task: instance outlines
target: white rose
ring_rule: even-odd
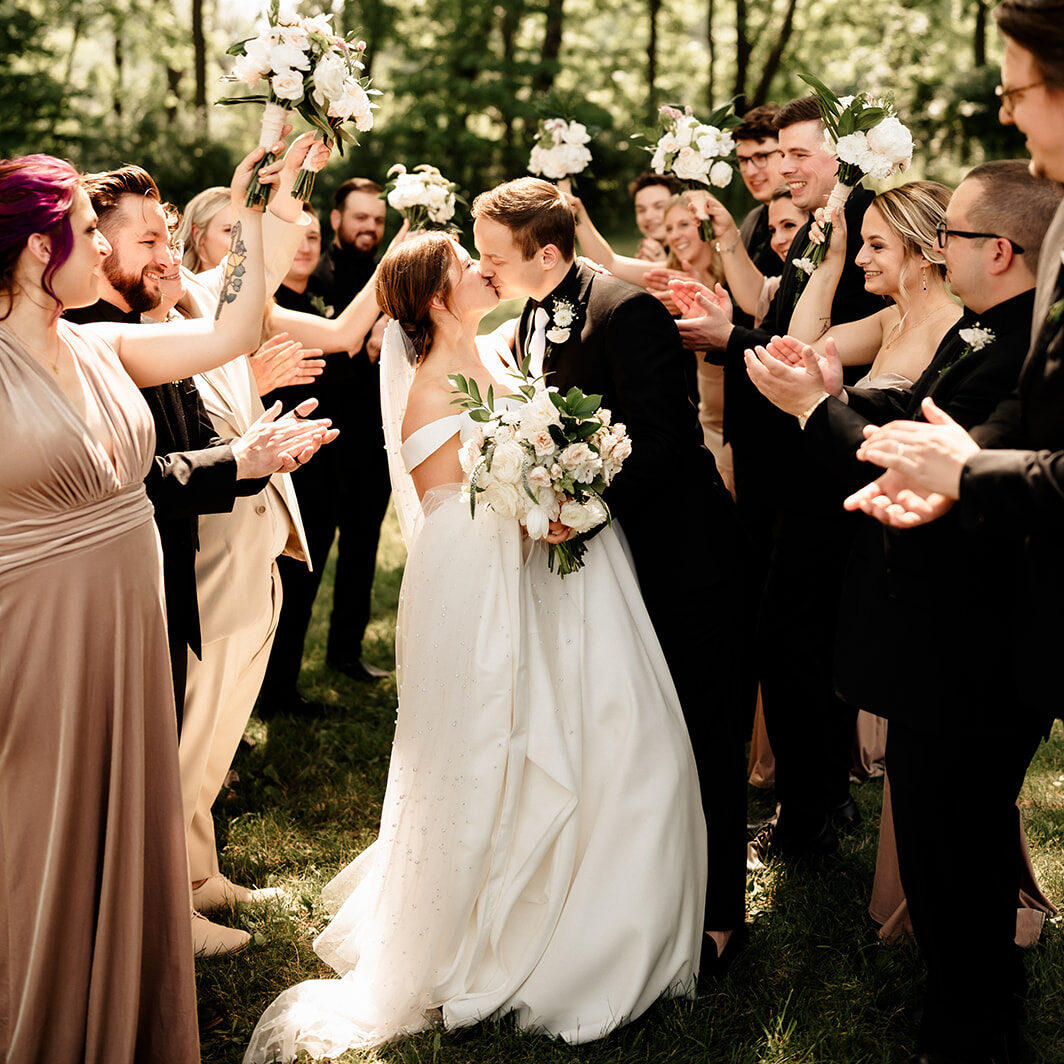
[[[887,117],[867,133],[867,143],[869,150],[887,158],[895,165],[908,165],[911,160],[914,146],[911,131],[895,117]]]
[[[319,61],[314,71],[314,84],[313,99],[320,107],[343,95],[345,82],[347,77],[347,69],[343,59],[334,53],[328,53]]]
[[[445,202],[442,206],[429,208],[429,214],[431,219],[438,223],[446,222],[454,216],[455,210],[455,206],[452,198],[449,202]]]
[[[651,159],[651,169],[656,173],[660,175],[665,173],[666,163],[665,161],[666,151],[659,146],[654,152]]]
[[[859,131],[839,138],[835,148],[835,153],[841,162],[859,165],[868,149],[866,137],[864,132]]]
[[[560,165],[564,165],[567,174],[579,174],[591,163],[591,153],[587,148],[581,145],[569,144],[564,144],[556,150],[559,156]]]
[[[327,37],[332,36],[334,32],[330,24],[333,14],[321,14],[311,17],[303,17],[301,20],[304,31],[317,33]]]
[[[691,144],[695,126],[691,121],[685,119],[678,122],[674,135],[677,143],[681,148],[689,146]]]
[[[279,42],[304,52],[309,46],[308,31],[303,24],[294,25],[279,25],[274,31]]]
[[[709,168],[709,161],[704,159],[697,151],[689,147],[683,147],[673,162],[673,171],[678,178],[685,181],[693,181],[706,182]]]
[[[597,498],[592,497],[585,503],[579,503],[572,501],[567,502],[560,508],[559,521],[579,533],[583,533],[600,524],[605,520],[605,512]]]
[[[587,129],[583,124],[574,121],[569,123],[567,128],[562,131],[563,140],[567,143],[573,145],[582,145],[588,143],[590,139]]]
[[[722,188],[727,186],[731,180],[733,172],[731,165],[723,160],[719,160],[713,164],[709,171],[709,179],[712,185]]]
[[[528,476],[529,485],[535,488],[550,488],[552,483],[549,473],[543,466],[535,466],[530,472]],[[537,447],[537,454],[539,452]],[[550,453],[549,451],[544,453]]]
[[[508,440],[496,445],[491,462],[491,472],[493,477],[504,483],[514,484],[519,481],[524,457],[524,453],[520,445],[512,440]]]
[[[611,459],[616,462],[620,463],[630,456],[632,449],[632,443],[630,437],[624,436],[618,439],[612,450]]]
[[[480,498],[501,515],[511,517],[516,517],[520,514],[521,495],[515,485],[507,483],[501,483],[492,478],[486,486]]]
[[[371,106],[368,96],[356,79],[349,77],[344,82],[342,94],[332,100],[327,113],[331,117],[347,120],[354,117],[357,130],[364,131],[372,128],[372,117]]]
[[[531,150],[528,166],[528,170],[532,173],[541,175],[544,171],[544,162],[543,157],[545,153],[543,149],[536,143]]]
[[[552,481],[556,482],[562,478],[565,472],[561,465],[556,462],[551,467],[549,471]]]
[[[532,436],[554,424],[560,426],[560,420],[556,408],[550,398],[549,391],[537,391],[533,398],[524,407],[521,418],[522,436],[531,440]]]
[[[667,133],[659,139],[657,146],[660,150],[666,153],[674,153],[679,151],[683,147],[673,134]]]
[[[545,336],[546,340],[552,344],[559,344],[564,343],[570,338],[570,329],[553,328],[546,331]]]
[[[530,507],[525,515],[524,522],[526,530],[530,538],[538,540],[544,539],[549,532],[550,520],[545,510],[537,504]]]
[[[267,68],[262,66],[259,60],[249,55],[236,57],[233,69],[233,76],[253,87],[267,74]]]
[[[459,449],[459,459],[461,467],[467,479],[470,479],[473,471],[480,460],[481,456],[481,446],[477,445],[474,440],[470,439]]]
[[[531,435],[529,441],[538,457],[545,457],[553,453],[555,445],[549,431],[545,429],[540,429]],[[538,470],[543,467],[537,467]]]
[[[310,66],[310,61],[306,53],[300,48],[290,44],[281,43],[275,45],[270,51],[270,66],[277,73],[289,69],[307,70]]]
[[[595,457],[586,443],[576,443],[570,445],[563,450],[559,459],[562,466],[569,471],[574,470],[584,465]]]
[[[612,419],[612,412],[607,408],[600,408],[596,415],[604,427],[609,427]]]
[[[270,80],[272,91],[279,99],[297,101],[303,97],[303,76],[295,70],[279,70]]]
[[[245,42],[245,52],[248,59],[254,60],[264,73],[270,70],[270,52],[273,46],[272,40],[265,34]]]

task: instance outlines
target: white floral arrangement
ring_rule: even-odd
[[[800,77],[812,88],[825,128],[824,149],[838,156],[839,165],[836,183],[826,205],[822,244],[809,241],[802,257],[814,263],[814,270],[824,259],[830,242],[831,220],[836,210],[843,208],[852,190],[866,177],[881,181],[907,169],[911,162],[914,146],[911,132],[898,118],[890,102],[872,97],[866,91],[840,98],[827,86],[812,75],[803,72]],[[800,284],[796,293],[796,302],[801,292]]]
[[[622,423],[611,424],[611,412],[601,406],[601,395],[586,395],[574,386],[563,397],[555,387],[546,388],[527,381],[512,398],[522,404],[515,408],[495,408],[492,386],[483,398],[475,381],[457,374],[450,377],[457,394],[454,404],[466,410],[477,424],[477,432],[465,441],[458,455],[468,483],[471,513],[475,517],[478,499],[501,515],[518,519],[531,539],[545,540],[554,521],[566,525],[578,535],[563,542],[549,545],[548,566],[563,577],[582,567],[586,544],[581,536],[611,519],[603,494],[631,452],[631,442]],[[528,379],[528,358],[521,369]]]
[[[409,221],[411,229],[447,229],[455,214],[458,186],[444,177],[436,167],[424,164],[415,167],[409,172],[403,164],[396,164],[388,170],[387,177],[395,179],[387,185],[386,202]]]
[[[939,370],[939,377],[959,362],[974,353],[982,350],[996,340],[996,335],[991,329],[980,327],[977,322],[973,327],[958,330],[958,336],[966,345],[957,357],[948,362]]]
[[[578,122],[557,118],[540,120],[528,164],[528,171],[556,181],[574,177],[583,172],[592,160],[591,152],[586,146],[591,138],[586,126]]]
[[[551,327],[545,331],[545,340],[551,344],[559,344],[567,342],[570,336],[571,328],[576,318],[576,307],[568,300],[555,297],[553,301],[553,306],[550,316]]]
[[[363,74],[365,45],[353,31],[342,37],[334,33],[330,25],[332,14],[301,18],[289,7],[282,8],[279,0],[271,0],[267,14],[267,28],[256,36],[230,46],[227,53],[237,57],[227,81],[240,81],[255,89],[264,80],[267,85],[266,93],[220,99],[219,104],[265,104],[259,143],[268,153],[257,165],[248,189],[247,206],[266,205],[269,191],[257,182],[257,171],[275,158],[267,150],[279,137],[290,111],[295,111],[320,132],[327,143],[336,143],[342,155],[344,141],[357,146],[358,140],[347,127],[351,125],[359,132],[372,130],[374,105],[369,96],[379,94]],[[299,173],[293,194],[308,202],[316,171],[306,166]]]
[[[659,121],[662,132],[653,148],[646,149],[652,153],[651,170],[662,176],[673,176],[689,188],[703,186],[726,187],[731,181],[734,169],[730,161],[735,151],[735,143],[730,131],[740,122],[730,111],[730,105],[717,109],[705,124],[695,116],[689,106],[684,110],[668,105],[659,108]],[[711,240],[711,227],[707,218],[699,224],[702,240]]]

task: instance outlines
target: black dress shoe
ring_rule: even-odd
[[[817,830],[800,833],[786,830],[781,831],[778,823],[767,841],[767,860],[779,859],[785,862],[800,862],[815,861],[835,854],[839,847],[838,835],[829,818],[825,817],[823,823]]]
[[[830,820],[836,831],[842,834],[850,834],[856,832],[861,826],[863,819],[862,815],[852,796],[848,796],[843,802],[829,810]]]
[[[269,698],[261,697],[256,706],[256,712],[260,719],[266,721],[272,720],[279,716],[295,717],[302,719],[314,719],[323,717],[329,708],[326,704],[308,699],[297,693],[291,693],[287,697]]]
[[[698,978],[699,989],[704,991],[726,975],[728,969],[736,956],[748,945],[750,936],[748,927],[744,924],[732,932],[722,952],[718,953],[717,944],[713,937],[707,933],[703,935]]]
[[[352,660],[340,660],[329,657],[326,662],[328,666],[354,680],[361,682],[374,682],[390,675],[390,672],[368,663],[363,658],[356,658]]]

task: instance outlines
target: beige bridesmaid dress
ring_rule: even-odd
[[[178,778],[176,729],[162,598],[160,547],[143,481],[154,451],[154,430],[147,406],[110,347],[88,332],[60,321],[59,328],[79,363],[87,398],[111,433],[113,458],[48,371],[0,323],[0,422],[5,430],[0,474],[0,1060],[31,1064],[189,1064],[199,1059],[187,873]]]

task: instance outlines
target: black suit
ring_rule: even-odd
[[[599,393],[616,420],[627,425],[633,451],[608,491],[607,500],[630,545],[641,590],[679,694],[697,762],[708,829],[710,875],[705,927],[722,931],[743,924],[745,911],[745,797],[743,735],[736,702],[734,656],[743,639],[735,623],[738,607],[733,504],[703,443],[701,429],[685,383],[685,354],[674,324],[660,303],[642,290],[576,263],[544,304],[550,312],[553,298],[567,299],[578,311],[569,339],[547,351],[548,383],[564,391],[575,385],[588,394]],[[521,354],[534,304],[527,304],[518,332]]]
[[[230,445],[218,436],[191,378],[141,390],[151,412],[155,426],[157,452],[144,484],[153,505],[163,551],[163,571],[169,645],[179,726],[183,709],[188,649],[200,657],[201,641],[195,570],[199,514],[232,512],[236,497],[255,495],[267,485],[268,479],[236,479],[236,460]],[[95,305],[65,312],[65,317],[78,323],[109,321],[140,324],[140,314],[124,312],[102,298]]]
[[[747,608],[760,609],[756,646],[772,648],[754,667],[761,686],[766,725],[776,759],[775,793],[781,804],[780,824],[774,840],[781,849],[800,850],[825,829],[829,810],[842,804],[849,796],[849,763],[856,712],[835,697],[831,672],[831,655],[843,569],[848,554],[852,519],[841,510],[841,493],[819,471],[796,420],[759,395],[743,405],[741,427],[729,421],[735,460],[737,498],[747,569],[752,575]],[[793,239],[777,293],[761,330],[734,327],[723,357],[726,374],[745,374],[744,350],[788,331],[802,274],[792,263],[805,252],[809,223]],[[857,187],[846,202],[847,239],[846,260],[831,306],[833,324],[863,319],[883,308],[883,300],[865,291],[863,272],[853,263],[861,244],[861,223],[874,194]]]
[[[285,595],[264,683],[262,699],[286,703],[295,695],[312,608],[333,542],[339,531],[335,578],[326,654],[330,661],[347,662],[358,658],[368,620],[380,526],[388,506],[390,488],[379,403],[379,364],[370,361],[364,349],[350,358],[346,351],[327,354],[325,370],[312,384],[278,389],[263,398],[265,406],[279,398],[287,409],[312,396],[320,401],[314,416],[328,417],[341,432],[336,441],[293,474],[313,569],[284,557],[277,559]],[[323,255],[303,294],[280,285],[275,296],[279,305],[307,313],[318,313],[323,306],[339,314],[367,282],[375,267],[374,256],[332,246]]]
[[[1024,615],[1016,597],[1019,544],[1016,535],[965,534],[955,510],[929,525],[899,532],[862,517],[843,592],[835,674],[841,696],[889,719],[887,761],[901,877],[916,937],[928,969],[927,998],[920,1047],[950,1052],[965,1060],[1005,1059],[1007,1035],[1015,1027],[1011,995],[1021,988],[1021,969],[1013,942],[1017,888],[1023,861],[1015,800],[1045,721],[1017,704],[1015,667],[1009,631]],[[848,489],[866,483],[875,470],[853,459],[865,426],[899,418],[923,420],[919,403],[927,395],[966,428],[983,420],[1014,387],[1029,344],[1033,290],[975,316],[970,310],[945,336],[933,361],[910,392],[848,389],[849,405],[829,398],[809,418],[807,434],[830,448]],[[966,908],[979,916],[979,935],[941,906],[941,887],[960,875],[964,878]],[[977,352],[958,333],[974,325],[991,330],[995,338]],[[978,779],[978,785],[959,793],[958,779]]]

